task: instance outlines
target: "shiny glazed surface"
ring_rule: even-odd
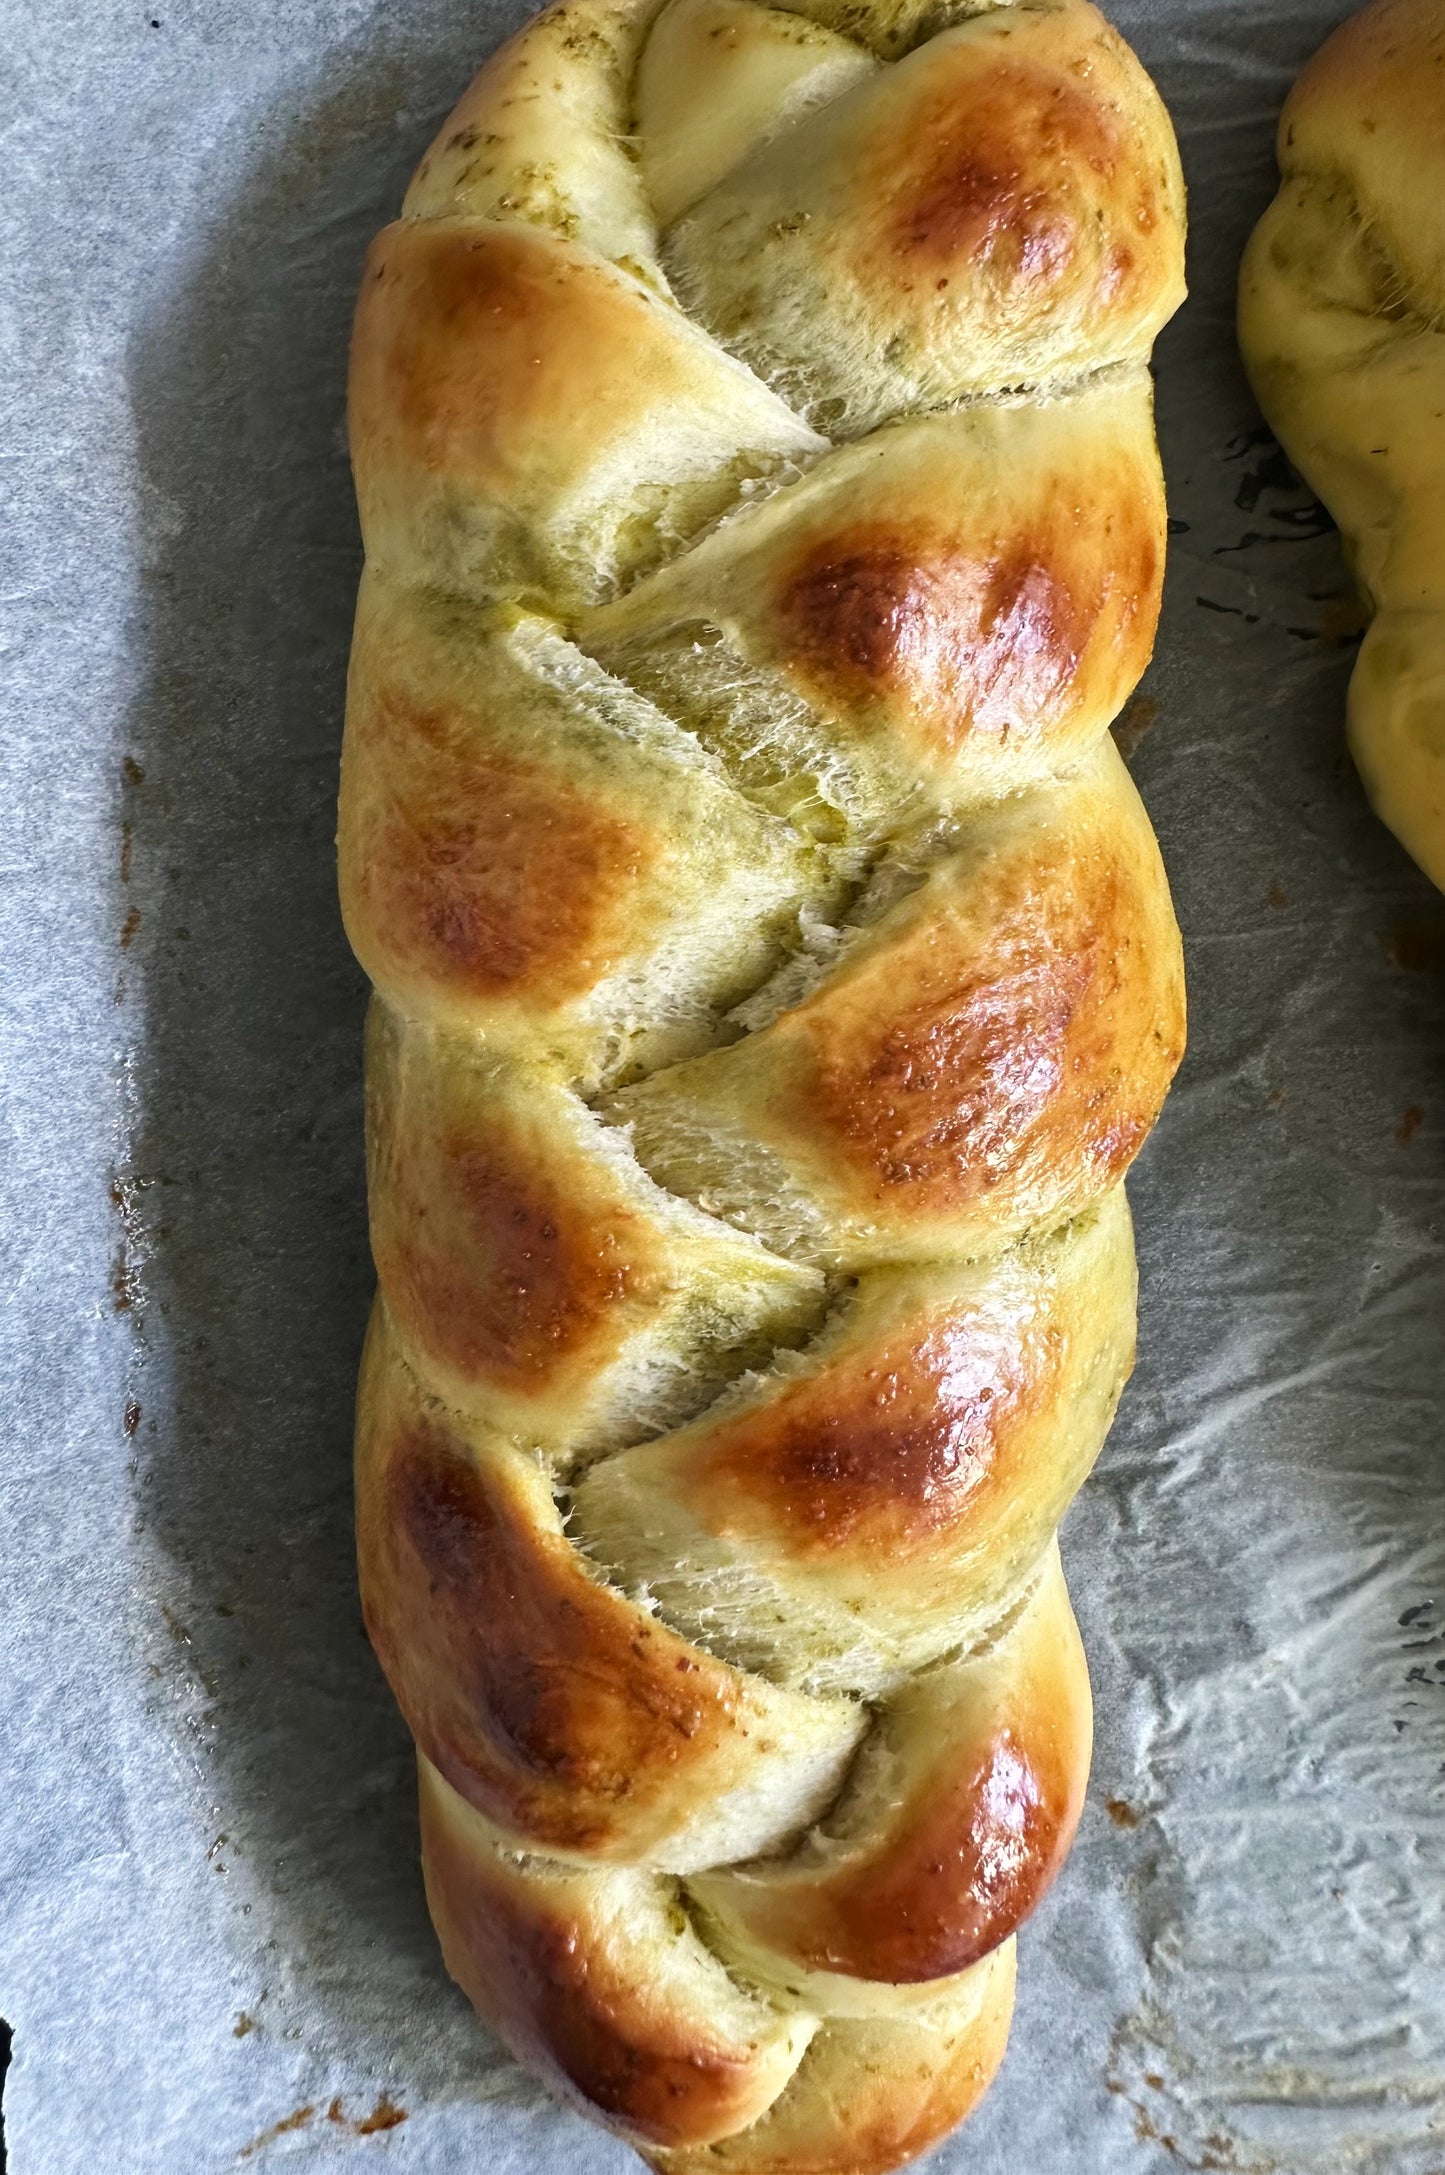
[[[358,1405],[358,1536],[367,1627],[420,1748],[427,1891],[451,1971],[520,2057],[664,2168],[859,2175],[913,2158],[969,2110],[1003,2055],[1016,1932],[1064,1861],[1088,1778],[1091,1697],[1054,1531],[1101,1445],[1133,1357],[1135,1282],[1123,1176],[1154,1120],[1184,1046],[1179,940],[1151,828],[1106,729],[1149,659],[1162,577],[1164,516],[1145,359],[1181,291],[1182,197],[1171,132],[1147,78],[1087,0],[922,18],[905,4],[779,11],[744,0],[566,0],[494,56],[441,134],[367,265],[354,337],[350,427],[369,560],[358,612],[342,787],[341,876],[348,931],[378,990],[368,1048],[369,1174],[379,1294]]]

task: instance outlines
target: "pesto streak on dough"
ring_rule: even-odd
[[[922,2152],[974,2105],[1003,2056],[1017,1930],[1062,1863],[1081,1810],[1092,1734],[1088,1681],[1054,1535],[1102,1442],[1133,1356],[1136,1276],[1122,1177],[1153,1122],[1183,1047],[1180,947],[1154,835],[1107,731],[1150,656],[1166,527],[1146,358],[1181,293],[1182,191],[1170,125],[1136,60],[1086,0],[975,7],[816,0],[792,12],[731,0],[565,0],[500,50],[464,96],[368,259],[353,341],[350,430],[367,556],[354,643],[341,797],[341,886],[349,936],[376,986],[367,1046],[369,1186],[379,1293],[359,1389],[357,1526],[367,1627],[418,1744],[427,1893],[451,1972],[524,2062],[674,2175],[866,2175]]]

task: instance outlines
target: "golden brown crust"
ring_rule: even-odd
[[[873,2018],[831,2017],[811,2043],[793,2080],[762,2121],[703,2151],[648,2152],[645,2156],[661,2175],[873,2175],[884,2175],[929,2150],[972,2111],[992,2081],[1003,2058],[1013,2005],[1015,1952],[1010,1941],[995,1950],[932,2008]]]
[[[796,1857],[694,1878],[693,1889],[754,1968],[839,1974],[896,1985],[943,1980],[967,1970],[1016,1932],[1051,1884],[1069,1849],[1083,1807],[1091,1744],[1089,1684],[1083,1651],[1054,1553],[1035,1596],[1001,1641],[985,1655],[925,1673],[892,1702],[819,1841],[811,1840]]]
[[[802,698],[864,766],[885,765],[884,802],[895,815],[900,789],[921,784],[944,801],[1018,783],[1090,744],[1136,682],[1151,653],[1162,583],[1164,508],[1147,376],[1130,373],[1063,404],[986,407],[910,422],[821,459],[801,481],[778,492],[581,624],[581,640],[634,674],[683,628],[713,625],[741,660],[776,677],[778,697]]]
[[[353,654],[341,795],[340,880],[348,934],[378,989],[367,1040],[368,1171],[379,1298],[359,1385],[356,1517],[366,1626],[419,1747],[427,1892],[450,1971],[520,2059],[670,2175],[881,2175],[931,2147],[976,2102],[1001,2060],[1012,2004],[1015,1931],[1058,1871],[1080,1813],[1092,1734],[1089,1684],[1053,1541],[1132,1365],[1136,1274],[1121,1177],[1153,1120],[1183,1044],[1179,946],[1156,844],[1105,730],[1147,662],[1158,611],[1165,528],[1146,351],[1180,293],[1182,191],[1171,134],[1151,84],[1087,0],[1009,0],[954,22],[908,0],[561,0],[494,55],[442,131],[367,265],[352,352],[350,428],[367,555]]]
[[[376,708],[362,724],[358,750],[392,778],[394,798],[357,871],[357,911],[380,930],[405,972],[446,996],[487,1002],[523,987],[544,1006],[584,995],[597,979],[598,962],[618,943],[621,908],[656,864],[652,839],[599,799],[581,792],[560,766],[552,769],[465,736],[464,723],[439,708],[424,709],[382,685],[376,688]]]
[[[367,1033],[368,1164],[372,1247],[390,1321],[434,1388],[458,1406],[569,1456],[631,1439],[645,1417],[658,1426],[696,1410],[741,1367],[813,1325],[825,1307],[822,1279],[697,1216],[653,1187],[576,1095],[554,1076],[477,1049],[467,1037],[406,1024],[378,1000]]]
[[[900,1586],[950,1559],[956,1577],[970,1558],[1007,1554],[1001,1527],[1024,1499],[1049,1496],[1047,1467],[1068,1457],[1062,1418],[1078,1396],[1082,1377],[1103,1378],[1111,1392],[1129,1367],[1128,1286],[1122,1278],[1118,1326],[1099,1305],[1099,1293],[1071,1290],[1062,1304],[1019,1307],[1017,1289],[997,1278],[972,1307],[956,1289],[891,1316],[884,1305],[876,1339],[859,1330],[831,1363],[786,1380],[770,1397],[737,1417],[697,1423],[687,1437],[675,1437],[669,1463],[697,1519],[760,1550],[781,1541],[795,1562]],[[1097,1334],[1084,1309],[1102,1315]],[[1113,1365],[1103,1357],[1112,1336]]]
[[[427,555],[453,586],[495,594],[499,588],[580,604],[645,565],[665,548],[664,512],[691,528],[725,509],[746,474],[759,474],[817,444],[810,433],[637,280],[559,236],[516,226],[404,220],[383,231],[368,254],[353,337],[348,409],[368,559],[383,570]],[[575,530],[593,531],[579,552]],[[632,473],[619,498],[617,472]]]
[[[481,1472],[439,1428],[418,1424],[378,1446],[366,1478],[366,1514],[360,1535],[364,1599],[369,1629],[405,1714],[439,1770],[485,1814],[544,1848],[599,1852],[638,1821],[638,1796],[676,1795],[678,1766],[688,1793],[716,1754],[719,1740],[742,1729],[738,1680],[587,1579],[565,1537],[538,1535],[526,1492],[508,1470]]]
[[[358,1548],[367,1628],[401,1707],[426,1756],[456,1791],[507,1834],[533,1847],[629,1862],[686,1831],[710,1799],[749,1784],[763,1791],[781,1757],[815,1773],[804,1787],[834,1784],[858,1730],[847,1709],[789,1699],[713,1660],[591,1576],[562,1528],[542,1469],[506,1444],[472,1445],[426,1408],[380,1316],[372,1329],[362,1378],[358,1443]]]
[[[623,1091],[614,1108],[631,1125],[642,1160],[668,1185],[685,1185],[688,1167],[705,1173],[709,1191],[724,1197],[740,1137],[752,1138],[772,1158],[779,1188],[812,1204],[821,1256],[894,1259],[913,1248],[986,1247],[1100,1197],[1122,1177],[1154,1122],[1183,1050],[1184,1012],[1179,942],[1154,836],[1116,755],[1105,747],[1077,783],[1005,810],[972,850],[946,863],[845,954],[823,985],[762,1032]],[[758,1203],[751,1227],[771,1238],[784,1194]]]
[[[390,582],[367,573],[358,606],[341,785],[340,875],[343,910],[352,944],[382,991],[409,1016],[487,1033],[499,1048],[557,1061],[561,1076],[587,1084],[641,1028],[653,1029],[650,1062],[709,1038],[715,1015],[765,975],[800,907],[825,899],[835,878],[808,841],[742,796],[678,726],[592,665],[544,619],[514,611],[481,615],[470,601]]]
[[[679,1269],[669,1255],[666,1232],[578,1136],[564,1146],[562,1096],[516,1093],[507,1074],[469,1066],[465,1051],[431,1050],[423,1064],[386,1015],[378,1011],[370,1035],[372,1247],[390,1311],[409,1343],[460,1380],[536,1405],[541,1397],[577,1399],[587,1378],[617,1358],[629,1330],[662,1304]]]
[[[787,670],[820,700],[844,708],[853,703],[894,707],[919,720],[950,754],[972,732],[1002,737],[1021,720],[1039,730],[1054,724],[1070,699],[1082,704],[1081,670],[1086,654],[1095,673],[1125,652],[1119,675],[1151,648],[1162,562],[1153,534],[1141,537],[1139,559],[1126,575],[1094,563],[1077,569],[1066,558],[1071,536],[1026,531],[972,553],[946,530],[930,533],[925,519],[910,525],[902,508],[891,516],[847,526],[808,548],[783,573],[777,603],[777,642]]]
[[[777,1677],[805,1661],[810,1679],[871,1696],[989,1629],[1028,1576],[1100,1447],[1133,1361],[1135,1284],[1129,1219],[1120,1192],[1062,1238],[997,1263],[865,1275],[824,1334],[797,1359],[787,1356],[751,1391],[660,1440],[598,1460],[573,1493],[574,1532],[620,1582],[652,1592],[670,1622]]]
[[[526,665],[502,635],[495,642],[493,668],[481,686],[448,667],[446,644],[457,647],[461,612],[399,597],[369,576],[359,608],[342,791],[342,895],[351,941],[376,978],[444,1015],[462,1008],[478,1016],[520,997],[538,1014],[553,1015],[594,988],[601,965],[634,938],[659,887],[660,840],[628,796],[626,775],[612,777],[584,750],[558,750],[506,733],[505,700],[526,697]]]
[[[423,1859],[428,1899],[449,1968],[479,2010],[521,2058],[566,2096],[636,2140],[663,2146],[705,2144],[745,2127],[772,2103],[794,2069],[809,2035],[807,2025],[781,2020],[761,2002],[745,2003],[693,1938],[675,1905],[657,1907],[635,1881],[519,1862],[497,1848],[433,1768],[423,1761],[420,1772]],[[641,1948],[651,1969],[637,1968]]]
[[[726,344],[752,362],[794,373],[819,417],[844,413],[849,436],[894,408],[1042,378],[1068,378],[1094,366],[1105,348],[1113,360],[1142,355],[1182,295],[1182,198],[1168,125],[1136,61],[1087,0],[1053,0],[1043,7],[991,9],[948,30],[847,93],[727,177],[667,235],[663,258],[684,297]]]
[[[1154,1122],[1183,1049],[1183,1018],[1173,947],[1155,936],[1168,911],[1156,856],[1080,827],[1071,837],[1027,841],[960,899],[942,879],[932,885],[908,927],[795,1015],[811,1139],[846,1159],[869,1214],[889,1217],[894,1197],[907,1197],[907,1214],[987,1217],[997,1228],[1057,1215],[1067,1202],[1082,1204],[1120,1179]],[[965,923],[988,925],[977,947],[947,941]]]
[[[1027,1353],[1005,1338],[992,1348],[950,1307],[930,1326],[913,1318],[877,1348],[850,1355],[851,1362],[794,1382],[757,1411],[709,1432],[706,1451],[688,1463],[689,1494],[700,1516],[726,1530],[747,1532],[754,1505],[758,1524],[786,1527],[799,1558],[874,1558],[905,1573],[913,1559],[935,1556],[944,1537],[982,1497],[1016,1488],[1019,1446],[1055,1408],[1063,1339],[1046,1333]]]
[[[1071,1845],[1082,1807],[1091,1745],[1077,1686],[1071,1683],[1059,1702],[1065,1744],[1044,1719],[1033,1736],[1005,1709],[987,1742],[960,1768],[957,1747],[935,1761],[901,1819],[877,1848],[801,1894],[762,1896],[768,1947],[804,1967],[889,1983],[926,1983],[959,1973],[988,1954],[1030,1914],[1051,1884]],[[941,1707],[934,1717],[944,1729],[954,1719]]]
[[[878,203],[879,215],[863,250],[864,275],[913,296],[921,274],[946,275],[960,260],[986,282],[997,310],[1023,316],[1075,272],[1086,319],[1149,301],[1159,276],[1160,238],[1169,234],[1166,174],[1130,157],[1130,116],[1083,86],[1062,55],[1029,52],[1015,25],[1005,24],[983,56],[960,39],[908,106],[910,131],[901,144],[874,143],[859,178],[858,195]],[[1087,27],[1098,52],[1116,58],[1117,45],[1097,15]]]

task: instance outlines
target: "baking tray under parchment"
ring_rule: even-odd
[[[401,2171],[625,2171],[629,2154],[545,2101],[488,2039],[440,1969],[417,1877],[410,1746],[363,1639],[351,1568],[349,1438],[353,1376],[366,1306],[359,1045],[364,990],[337,925],[331,849],[345,659],[359,555],[341,423],[345,339],[362,254],[447,104],[522,10],[454,0],[4,0],[3,433],[3,1217],[5,1304],[0,2009],[15,2031],[3,2109],[12,2175],[185,2175],[353,2164]],[[1289,79],[1342,11],[1334,0],[1118,0],[1113,13],[1158,76],[1181,134],[1192,195],[1191,300],[1158,349],[1159,410],[1175,535],[1158,657],[1124,729],[1170,867],[1189,957],[1193,1045],[1133,1183],[1143,1274],[1141,1363],[1108,1449],[1064,1531],[1100,1717],[1092,1797],[1069,1869],[1022,1939],[1021,1997],[1007,2066],[980,2115],[932,2164],[972,2175],[1127,2175],[1180,2168],[1288,2175],[1438,2175],[1445,2166],[1445,1457],[1445,1005],[1445,909],[1366,810],[1341,746],[1340,709],[1358,627],[1334,534],[1261,428],[1233,354],[1232,287],[1242,241],[1273,189],[1272,124]]]

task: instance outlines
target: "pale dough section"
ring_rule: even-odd
[[[1278,138],[1282,188],[1252,238],[1241,273],[1240,342],[1260,403],[1291,459],[1334,514],[1372,619],[1348,693],[1348,738],[1367,791],[1380,815],[1436,884],[1445,889],[1445,329],[1445,7],[1437,0],[1378,0],[1339,30],[1303,73],[1283,111]]]

